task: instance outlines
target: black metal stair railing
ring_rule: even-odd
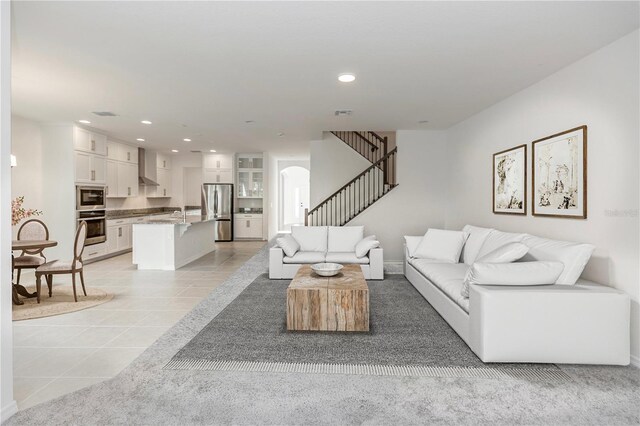
[[[378,159],[369,167],[306,214],[305,219],[305,225],[316,226],[343,226],[373,204],[398,185],[396,181],[396,159],[397,149],[395,149]]]
[[[388,142],[387,137],[382,137],[375,132],[367,131],[334,131],[330,132],[373,164],[388,154]]]

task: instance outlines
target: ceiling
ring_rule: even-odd
[[[178,150],[259,151],[296,155],[308,151],[308,141],[318,137],[323,130],[346,130],[445,129],[636,29],[639,25],[638,2],[133,2],[13,2],[13,113],[41,121],[53,122],[89,119],[95,127],[126,141],[145,138],[143,146]],[[337,77],[342,72],[355,72],[357,81],[347,84],[338,82]],[[353,109],[350,117],[334,117],[335,109]],[[91,111],[113,111],[118,117],[96,117]],[[147,118],[153,125],[139,123]]]

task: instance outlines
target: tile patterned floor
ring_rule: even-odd
[[[176,271],[138,271],[132,263],[129,253],[85,266],[85,277],[87,286],[99,287],[115,295],[111,301],[93,308],[69,314],[24,321],[14,322],[14,395],[20,410],[110,378],[117,374],[229,276],[234,271],[256,253],[266,243],[260,242],[219,243],[216,251]],[[60,276],[55,279],[54,285],[70,285],[70,278]],[[22,283],[29,285],[34,279],[32,274],[23,274]]]

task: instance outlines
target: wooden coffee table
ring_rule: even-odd
[[[346,331],[350,332],[369,331],[369,290],[361,269],[360,265],[345,265],[339,274],[333,277],[322,277],[314,273],[309,265],[304,265],[299,270],[287,289],[287,330],[306,331]]]

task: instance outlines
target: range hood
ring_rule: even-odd
[[[153,151],[148,151],[143,148],[138,148],[139,184],[149,186],[160,186],[157,182],[157,170],[156,166],[157,162],[157,153]]]

